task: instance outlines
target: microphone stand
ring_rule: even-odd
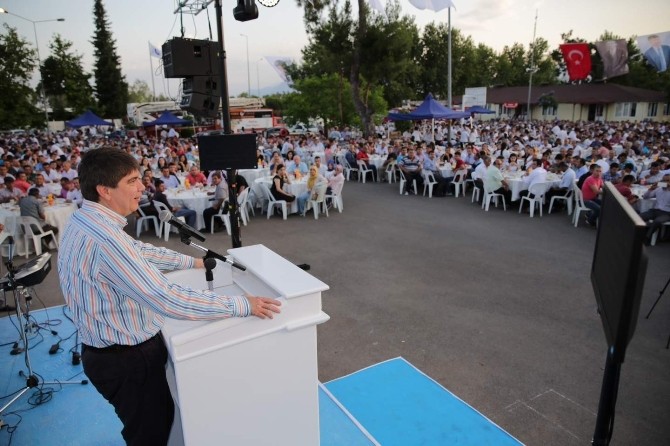
[[[245,272],[247,268],[235,262],[227,257],[213,251],[203,246],[197,244],[191,241],[189,234],[185,233],[180,230],[180,239],[182,243],[200,250],[205,253],[204,260],[211,259],[217,259],[229,264]]]
[[[16,271],[13,264],[14,248],[14,242],[13,237],[9,237],[8,240],[9,247],[8,252],[8,258],[6,265],[8,271],[7,275],[8,285],[13,292],[16,308],[16,314],[18,321],[20,335],[23,348],[18,350],[17,354],[22,352],[24,354],[25,364],[27,368],[27,375],[23,370],[19,371],[19,375],[26,380],[24,388],[18,391],[12,399],[0,408],[0,415],[5,412],[7,408],[24,395],[30,389],[47,385],[79,384],[84,385],[88,384],[88,380],[74,381],[40,381],[39,375],[34,372],[31,364],[29,352],[30,348],[27,334],[28,328],[28,318],[24,320],[22,312],[20,295],[27,292],[25,289],[17,290],[21,285],[17,282],[15,277]]]

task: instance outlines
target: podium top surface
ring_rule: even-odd
[[[310,293],[328,291],[329,286],[282,257],[263,245],[259,244],[245,247],[229,249],[228,253],[233,256],[235,260],[247,267],[247,271],[262,279],[265,284],[276,291],[279,295],[288,299]]]

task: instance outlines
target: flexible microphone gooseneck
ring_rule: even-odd
[[[178,228],[180,234],[195,238],[199,241],[204,242],[206,239],[204,235],[200,232],[194,228],[176,218],[170,211],[166,210],[162,210],[159,214],[159,220],[162,222],[171,224]]]

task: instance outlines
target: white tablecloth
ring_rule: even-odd
[[[514,172],[512,173],[504,173],[504,177],[508,184],[512,193],[512,201],[516,201],[520,199],[520,192],[528,189],[527,185],[523,181],[524,172]],[[553,173],[549,173],[548,172],[546,182],[551,184],[547,187],[554,187],[560,185],[561,177],[558,175]]]
[[[254,181],[259,178],[269,176],[270,172],[269,168],[262,168],[258,169],[240,169],[236,172],[246,180],[248,185],[253,185]]]
[[[298,213],[297,198],[298,196],[307,191],[307,177],[305,176],[300,180],[296,180],[292,179],[290,184],[285,183],[284,188],[287,192],[296,196],[296,200],[291,203],[287,203],[287,209],[288,213]],[[272,177],[257,178],[254,183],[258,187],[259,184],[262,183],[266,184],[270,189],[272,185]],[[258,197],[262,197],[260,190],[257,194]]]
[[[182,207],[196,211],[196,229],[202,229],[204,226],[203,211],[212,206],[212,202],[210,201],[213,197],[213,195],[207,195],[207,189],[195,189],[193,188],[189,190],[180,190],[172,189],[165,192],[167,198],[171,205],[177,207]]]
[[[76,204],[72,203],[64,203],[59,199],[57,203],[52,206],[44,204],[45,222],[57,228],[59,233],[58,235],[59,243],[65,228],[71,217],[78,208]],[[4,232],[15,237],[18,253],[25,253],[25,247],[23,235],[19,230],[18,220],[20,219],[20,210],[18,205],[13,205],[3,204],[0,208],[0,223],[4,224],[5,228]]]
[[[642,213],[647,211],[653,208],[655,204],[656,198],[650,198],[646,199],[642,198],[644,194],[649,190],[649,186],[643,185],[632,185],[631,189],[633,194],[640,198],[633,206],[638,213]]]

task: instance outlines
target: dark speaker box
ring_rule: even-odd
[[[221,96],[219,85],[219,81],[217,77],[209,76],[193,76],[184,78],[183,83],[183,93],[186,94],[197,93],[208,94],[208,95],[212,94],[217,96]]]
[[[217,62],[217,42],[201,40],[178,38],[174,38],[162,44],[164,74],[166,78],[178,78],[190,76],[206,76],[219,74],[219,65]]]
[[[180,108],[190,112],[197,116],[212,117],[217,117],[220,104],[220,96],[197,93],[183,94],[180,104]]]

